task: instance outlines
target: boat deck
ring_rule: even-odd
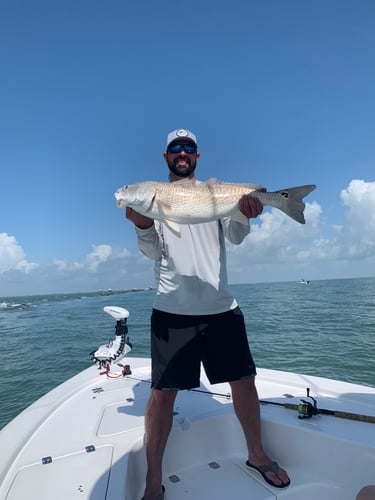
[[[298,419],[297,412],[280,406],[268,405],[267,401],[298,404],[301,398],[306,398],[307,386],[318,402],[319,407],[375,417],[375,389],[302,375],[260,369],[256,380],[260,399],[265,402],[261,407],[263,438],[266,449],[272,457],[287,469],[292,481],[287,489],[277,489],[267,485],[257,472],[248,469],[245,464],[247,454],[241,428],[234,416],[227,383],[211,386],[203,374],[200,390],[179,392],[176,402],[173,428],[166,450],[163,469],[167,500],[247,499],[324,500],[352,500],[362,486],[374,481],[375,455],[375,424],[318,414],[310,419]],[[150,361],[139,358],[125,358],[133,373],[129,376],[121,376],[121,367],[114,367],[109,377],[95,367],[90,368],[56,388],[27,409],[0,432],[0,500],[23,500],[27,498],[42,500],[82,499],[99,500],[140,500],[143,494],[146,466],[144,442],[144,413],[150,389]]]

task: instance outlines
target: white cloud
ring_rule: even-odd
[[[0,233],[0,274],[8,271],[14,269],[27,273],[36,268],[37,264],[28,262],[25,258],[25,254],[21,246],[17,242],[15,237],[11,236],[6,233]]]
[[[75,262],[70,262],[65,260],[61,260],[55,259],[54,261],[54,265],[55,265],[57,270],[63,272],[78,271],[76,270],[83,269],[84,265],[83,263]]]
[[[257,222],[252,222],[250,234],[240,246],[228,245],[228,252],[232,258],[231,262],[236,261],[241,268],[245,261],[250,263],[260,265],[270,263],[294,262],[296,259],[300,259],[306,249],[310,247],[311,242],[318,233],[318,228],[322,212],[321,207],[316,203],[311,204],[307,203],[305,210],[306,225],[300,225],[275,209],[269,212],[264,212],[259,218]]]
[[[316,200],[306,204],[305,212],[306,224],[300,225],[275,209],[263,213],[252,225],[252,231],[240,246],[227,244],[229,282],[240,282],[292,280],[302,277],[309,279],[374,275],[375,267],[375,182],[366,182],[362,180],[352,180],[346,189],[341,192],[343,211],[342,223],[331,226],[328,235],[322,208]],[[14,237],[0,232],[0,295],[85,291],[111,288],[116,290],[153,285],[153,262],[142,255],[139,251],[131,252],[127,248],[115,249],[107,244],[93,245],[92,251],[81,261],[56,260],[52,263],[38,265],[27,261],[25,253]]]
[[[347,189],[342,190],[341,195],[341,199],[345,208],[345,217],[343,225],[335,227],[335,236],[336,240],[343,250],[343,256],[352,259],[366,258],[375,255],[375,182],[366,182],[362,180],[352,180]]]
[[[323,236],[322,231],[323,210],[317,202],[307,203],[305,211],[306,225],[298,225],[275,210],[262,214],[252,226],[252,232],[239,248],[229,244],[228,253],[230,274],[234,281],[267,280],[271,275],[275,281],[279,279],[294,279],[299,272],[307,271],[320,278],[325,277],[319,273],[326,273],[326,277],[342,277],[354,275],[375,275],[375,182],[366,182],[362,180],[352,180],[347,188],[340,193],[344,211],[342,224],[332,226],[330,236]],[[336,275],[329,276],[330,271]]]
[[[91,252],[80,262],[57,259],[52,262],[39,265],[28,263],[25,259],[25,252],[16,242],[15,237],[0,235],[0,268],[2,272],[0,282],[0,296],[78,292],[93,291],[110,288],[117,290],[150,286],[153,284],[152,260],[147,259],[139,252],[133,253],[125,248],[114,250],[109,244],[94,245]]]
[[[101,245],[93,245],[93,250],[87,257],[88,266],[91,271],[97,271],[98,267],[101,263],[105,262],[109,259],[112,254],[112,249],[110,245],[103,244]]]

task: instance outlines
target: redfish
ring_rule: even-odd
[[[126,185],[116,191],[115,196],[119,208],[130,207],[139,213],[153,219],[162,220],[176,229],[176,224],[197,224],[227,217],[233,218],[247,224],[248,219],[240,212],[238,202],[243,195],[249,194],[258,197],[262,204],[277,208],[293,219],[301,224],[305,223],[304,212],[305,204],[302,199],[317,187],[313,185],[307,185],[285,189],[273,192],[264,192],[259,190],[260,186],[252,184],[224,183],[211,179],[205,182],[194,183],[190,180],[185,180],[174,182],[159,182],[149,181]]]

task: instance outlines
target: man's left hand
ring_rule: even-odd
[[[251,194],[243,195],[239,201],[239,207],[241,212],[248,218],[255,218],[262,213],[263,209],[263,205],[259,199],[255,194],[253,195]],[[265,192],[267,190],[263,188],[259,191]]]

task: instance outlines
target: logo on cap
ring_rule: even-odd
[[[189,136],[189,132],[187,130],[183,129],[180,129],[176,131],[176,135],[179,137],[184,137]]]

